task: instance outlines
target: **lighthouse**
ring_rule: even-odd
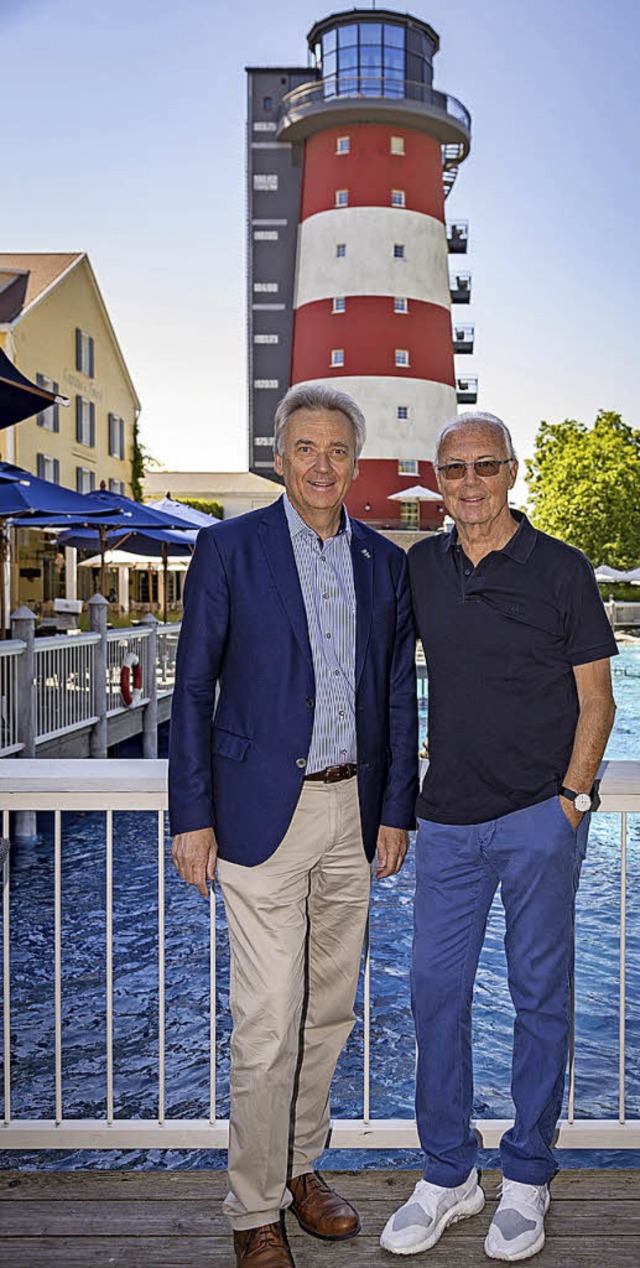
[[[446,222],[444,202],[470,146],[471,116],[459,100],[433,87],[433,61],[440,39],[431,26],[411,16],[381,9],[355,9],[332,15],[315,23],[308,36],[309,64],[306,68],[250,68],[248,72],[249,344],[250,467],[261,475],[272,474],[272,422],[275,405],[290,385],[310,381],[331,384],[356,398],[367,419],[367,441],[347,503],[351,513],[374,524],[437,527],[443,514],[439,503],[394,496],[417,484],[435,487],[431,461],[434,439],[443,421],[455,414],[457,402],[471,404],[478,398],[476,378],[457,374],[455,357],[473,352],[474,328],[453,316],[454,306],[471,302],[471,277],[460,261],[468,247],[467,222]]]

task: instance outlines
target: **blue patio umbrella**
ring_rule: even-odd
[[[69,405],[69,399],[39,386],[31,381],[14,366],[2,349],[0,349],[0,430],[9,427],[48,408],[55,403]]]

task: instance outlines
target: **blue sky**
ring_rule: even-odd
[[[100,8],[79,0],[0,0],[0,47],[2,51],[3,151],[0,239],[3,250],[85,250],[89,252],[142,402],[142,439],[163,465],[184,469],[230,469],[246,466],[244,318],[244,182],[245,64],[306,64],[306,32],[316,18],[340,7],[299,0],[240,0],[228,5],[219,0],[112,0]],[[435,85],[458,96],[473,112],[473,147],[448,203],[447,215],[470,220],[474,299],[470,310],[457,310],[475,321],[477,354],[459,365],[480,378],[480,405],[506,418],[523,458],[530,451],[538,422],[573,416],[591,422],[599,408],[616,409],[638,427],[637,329],[640,84],[640,7],[630,0],[465,0],[406,3],[387,5],[429,20],[442,37],[435,67]]]

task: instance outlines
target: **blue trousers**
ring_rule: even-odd
[[[504,1176],[528,1184],[545,1184],[557,1171],[551,1144],[562,1103],[570,1033],[574,943],[574,903],[588,835],[588,814],[574,832],[556,796],[539,804],[476,826],[445,825],[420,819],[416,848],[416,888],[411,987],[418,1046],[416,1113],[420,1141],[426,1157],[424,1179],[448,1188],[461,1184],[475,1164],[478,1144],[470,1125],[473,1097],[471,1018],[473,987],[491,903],[499,885],[506,919],[505,943],[509,988],[515,1011],[511,1091],[515,1109],[515,1124],[502,1138],[500,1149]]]

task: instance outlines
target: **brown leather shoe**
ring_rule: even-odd
[[[290,1208],[304,1231],[323,1240],[345,1240],[354,1236],[360,1231],[361,1225],[359,1216],[355,1208],[327,1185],[320,1175],[314,1172],[309,1172],[290,1180],[288,1186],[293,1196],[293,1201]]]
[[[281,1221],[245,1230],[237,1230],[233,1232],[234,1247],[236,1254],[236,1268],[273,1268],[295,1268],[294,1261],[286,1241]]]

